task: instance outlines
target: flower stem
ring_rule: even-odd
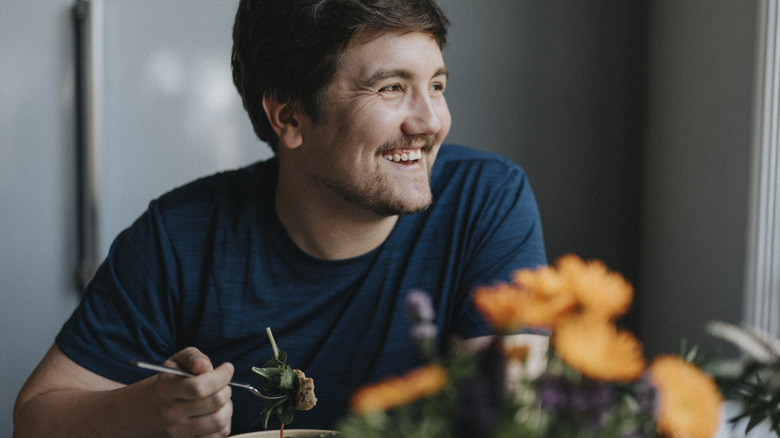
[[[270,327],[266,327],[266,331],[272,346],[274,358],[279,361],[278,357],[279,355],[279,350],[276,343],[272,333]]]

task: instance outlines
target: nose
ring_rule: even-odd
[[[442,117],[446,117],[448,113],[446,102],[442,95],[432,96],[426,92],[424,93],[416,93],[410,100],[408,112],[403,124],[402,129],[406,134],[415,135],[436,135],[442,128]]]

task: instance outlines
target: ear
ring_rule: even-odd
[[[291,105],[287,103],[282,103],[275,99],[267,96],[263,96],[262,104],[268,120],[272,128],[279,138],[281,146],[290,149],[298,148],[303,142],[303,136],[297,119],[298,115]]]

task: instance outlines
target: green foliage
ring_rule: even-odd
[[[757,329],[718,322],[708,325],[710,334],[728,341],[740,349],[743,354],[742,358],[737,360],[721,360],[721,368],[717,373],[718,382],[724,393],[736,398],[742,405],[741,413],[729,420],[733,425],[747,419],[745,434],[766,421],[776,436],[780,436],[780,340],[773,336]]]
[[[268,422],[271,415],[275,414],[282,424],[289,425],[293,420],[295,401],[300,385],[299,380],[293,368],[286,364],[287,355],[279,350],[269,326],[266,331],[273,348],[273,357],[267,361],[262,367],[253,367],[252,371],[258,374],[258,389],[264,393],[285,395],[281,399],[265,400],[265,407],[261,413],[264,419],[264,428],[268,429]]]
[[[745,366],[744,370],[735,380],[725,380],[726,383],[742,402],[742,412],[730,420],[733,424],[748,418],[745,432],[747,433],[763,422],[768,422],[772,431],[780,437],[780,390],[777,379],[780,374],[780,364],[776,363],[768,364],[753,362]]]
[[[347,417],[339,425],[338,430],[343,438],[382,438],[393,437],[416,438],[445,438],[451,436],[451,424],[448,413],[445,408],[447,401],[439,396],[434,396],[421,401],[399,407],[390,412],[375,412],[360,416],[355,415]]]

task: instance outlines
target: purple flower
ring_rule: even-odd
[[[571,402],[571,408],[576,412],[586,413],[598,418],[610,411],[614,406],[618,398],[614,385],[603,383],[592,387],[584,388],[576,388],[573,392]]]
[[[542,408],[547,410],[560,411],[567,409],[569,404],[567,388],[564,385],[559,379],[551,376],[549,376],[540,378],[537,382],[538,394]]]
[[[412,322],[411,335],[413,339],[417,342],[421,352],[427,359],[431,359],[435,356],[436,340],[438,332],[438,328],[435,322],[435,311],[430,297],[426,292],[418,290],[412,290],[407,294],[406,301],[406,311],[408,316]]]
[[[407,294],[406,301],[407,316],[411,319],[414,325],[411,332],[413,339],[419,342],[434,341],[438,333],[438,329],[435,323],[435,311],[430,297],[426,292],[418,290],[412,290]]]
[[[438,332],[438,329],[436,325],[432,323],[421,322],[412,327],[412,335],[413,339],[419,342],[422,341],[435,339]]]
[[[637,383],[635,394],[635,399],[639,406],[641,414],[652,415],[655,413],[657,402],[657,396],[655,387],[652,385],[647,376],[646,376]]]
[[[496,396],[502,393],[497,391],[491,379],[481,375],[476,375],[462,381],[458,386],[458,403],[453,420],[455,425],[453,432],[455,437],[460,438],[487,437],[492,436],[498,424],[501,407],[501,398]]]
[[[407,313],[412,320],[419,323],[424,322],[432,323],[435,318],[435,312],[431,298],[426,292],[419,290],[412,290],[407,294],[406,301],[406,305]]]
[[[549,375],[541,378],[537,381],[538,396],[541,407],[546,411],[554,413],[556,417],[564,421],[570,421],[595,433],[601,432],[608,414],[619,401],[619,392],[615,385],[608,383],[594,383],[583,385],[567,381],[563,377]]]
[[[499,340],[494,340],[487,348],[479,352],[476,361],[474,373],[456,384],[458,390],[454,435],[458,438],[487,437],[492,436],[499,422],[505,395],[505,360]]]

